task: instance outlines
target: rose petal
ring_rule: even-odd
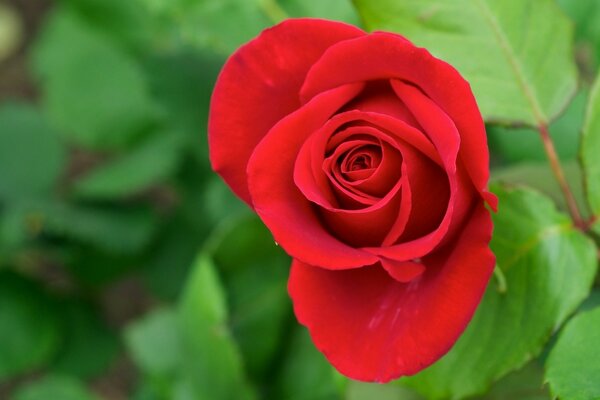
[[[249,187],[255,209],[278,243],[293,257],[311,264],[333,269],[354,268],[375,263],[378,258],[368,253],[351,247],[332,236],[323,226],[311,203],[303,195],[293,181],[294,163],[301,146],[310,134],[323,125],[328,118],[362,89],[363,84],[353,84],[340,87],[321,94],[274,126],[256,148],[248,164],[248,177]]]
[[[462,141],[460,156],[477,189],[492,207],[497,206],[497,199],[486,190],[489,176],[489,157],[484,123],[469,85],[452,66],[434,57],[425,49],[417,47],[399,35],[383,32],[375,33],[339,43],[328,49],[309,71],[301,92],[302,101],[306,101],[321,91],[347,83],[396,78],[413,83],[423,90],[453,121],[461,135]],[[352,68],[340,68],[340,65],[352,65]]]
[[[491,217],[482,202],[475,206],[468,223],[454,245],[425,260],[427,268],[424,274],[408,283],[402,283],[392,278],[379,265],[344,271],[329,271],[293,261],[288,287],[298,320],[309,329],[315,345],[341,373],[351,378],[366,381],[386,382],[404,375],[414,374],[436,361],[448,351],[468,324],[483,294],[495,264],[495,258],[488,246],[492,230]]]
[[[364,32],[353,26],[337,22],[313,19],[290,19],[264,31],[260,36],[243,46],[228,59],[219,76],[212,95],[208,132],[211,163],[215,171],[219,173],[237,195],[252,206],[247,186],[246,170],[248,161],[254,148],[274,124],[300,106],[299,91],[308,70],[327,48],[337,42],[364,35]]]

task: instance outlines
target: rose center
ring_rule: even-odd
[[[381,162],[382,155],[381,148],[375,145],[364,145],[351,150],[345,154],[341,161],[340,169],[343,174],[347,174],[351,172],[366,170],[373,170],[377,168]]]

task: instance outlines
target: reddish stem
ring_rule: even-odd
[[[583,220],[574,196],[569,186],[562,168],[553,142],[546,125],[540,125],[538,128],[551,168],[558,182],[566,200],[567,206],[575,225],[579,228],[585,230],[587,225]]]

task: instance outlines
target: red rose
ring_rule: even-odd
[[[396,34],[381,32],[367,34],[353,26],[324,20],[291,19],[269,29],[234,53],[224,66],[213,92],[209,125],[210,162],[237,195],[256,211],[278,242],[294,259],[288,286],[298,320],[308,328],[315,344],[339,371],[354,379],[383,382],[420,371],[444,355],[464,330],[479,303],[496,261],[488,246],[493,226],[485,202],[495,208],[496,198],[486,190],[489,172],[485,128],[470,87],[454,68]]]

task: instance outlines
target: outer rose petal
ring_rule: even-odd
[[[308,328],[315,344],[339,371],[350,378],[367,381],[386,382],[404,375],[411,375],[430,365],[448,351],[468,324],[483,294],[494,267],[495,259],[488,246],[492,230],[491,216],[482,202],[476,206],[464,230],[454,244],[424,260],[426,271],[409,283],[401,283],[391,277],[379,265],[344,271],[330,271],[294,261],[288,286],[298,320]]]
[[[375,33],[336,44],[329,49],[310,70],[301,91],[302,100],[306,101],[321,91],[347,83],[360,82],[377,79],[399,79],[409,81],[419,87],[451,117],[461,135],[462,142],[460,153],[466,168],[477,189],[494,209],[497,204],[496,198],[486,190],[489,176],[489,158],[484,123],[469,85],[453,67],[445,62],[434,57],[425,49],[417,47],[399,35],[383,32]],[[340,68],[349,64],[353,68]]]
[[[247,188],[246,167],[253,150],[275,123],[295,110],[300,106],[299,91],[308,70],[327,48],[340,41],[364,35],[363,31],[351,25],[330,21],[314,19],[290,19],[264,31],[260,36],[243,46],[228,59],[219,76],[212,95],[208,131],[211,163],[215,171],[219,173],[237,195],[252,206],[250,195]]]
[[[320,94],[300,109],[286,117],[273,127],[256,148],[248,164],[248,183],[255,210],[282,248],[293,257],[313,265],[318,265],[324,268],[339,269],[353,268],[373,264],[378,261],[377,257],[362,250],[349,246],[333,236],[327,231],[314,209],[312,204],[301,192],[295,184],[293,178],[294,164],[301,146],[312,133],[320,127],[343,105],[352,99],[362,89],[363,83],[342,86]]]

